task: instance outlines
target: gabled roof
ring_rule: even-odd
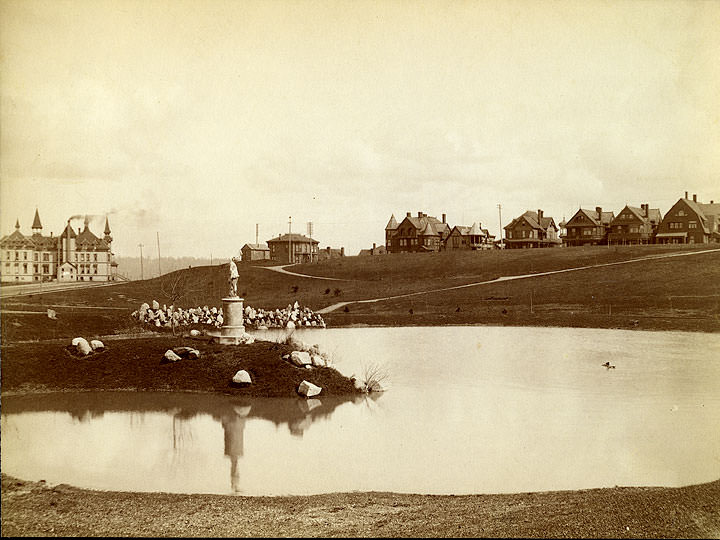
[[[513,229],[520,221],[524,220],[534,229],[546,231],[551,225],[557,229],[553,218],[549,216],[544,216],[538,220],[538,216],[537,212],[529,210],[511,221],[504,229]]]
[[[88,227],[87,227],[76,236],[76,245],[78,249],[84,250],[89,248],[95,250],[105,250],[109,248],[105,240],[99,238],[92,233]]]
[[[248,248],[252,250],[254,250],[269,251],[269,247],[265,244],[246,243],[241,249]]]
[[[659,209],[648,209],[648,215],[649,216],[645,217],[643,208],[633,207],[635,206],[626,205],[618,214],[618,215],[613,218],[612,223],[616,222],[623,214],[627,210],[636,217],[639,221],[644,222],[648,222],[658,224],[661,219],[661,215]]]
[[[608,225],[614,218],[614,212],[601,212],[600,216],[596,210],[591,210],[580,208],[576,214],[568,221],[570,222],[574,220],[580,213],[584,214],[593,225]]]
[[[398,224],[394,216],[394,214],[392,214],[390,219],[388,223],[385,228],[385,230],[393,230],[397,228]]]
[[[446,222],[444,223],[432,216],[428,216],[418,217],[408,216],[400,223],[409,222],[421,235],[436,235],[443,238],[450,233],[450,229]],[[426,231],[426,227],[430,227],[429,231]]]
[[[286,233],[288,234],[281,235],[275,238],[268,240],[267,243],[269,244],[272,242],[290,242],[288,241],[306,243],[319,244],[318,241],[300,234],[294,233]]]
[[[60,236],[64,238],[68,238],[68,229],[69,227],[70,234],[70,238],[76,238],[77,236],[72,226],[68,224],[65,228]]]

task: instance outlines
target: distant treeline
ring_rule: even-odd
[[[143,278],[147,279],[158,277],[159,270],[163,275],[173,271],[190,267],[225,264],[229,259],[225,258],[213,258],[212,261],[208,258],[184,257],[161,257],[160,262],[160,268],[158,268],[158,258],[143,257],[142,266],[142,277],[141,274],[141,268],[140,257],[114,257],[118,265],[118,274],[125,276],[131,280],[135,280]]]

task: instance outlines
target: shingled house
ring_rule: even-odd
[[[659,209],[650,209],[648,204],[641,204],[641,208],[626,205],[610,223],[610,231],[608,234],[608,242],[613,245],[627,245],[648,244],[653,243],[656,230],[661,221],[662,217]]]
[[[247,262],[261,260],[270,260],[270,249],[267,244],[258,244],[246,243],[241,249],[241,257],[243,262]]]
[[[685,197],[678,200],[665,215],[657,229],[655,237],[655,242],[660,244],[681,243],[698,244],[714,242],[720,242],[720,205],[711,200],[709,204],[697,202],[697,195],[693,194],[692,200],[688,199],[688,193],[685,191]]]
[[[398,224],[393,214],[385,229],[386,235],[386,249],[388,253],[417,252],[437,252],[444,248],[445,241],[450,233],[450,228],[446,222],[446,215],[442,214],[442,222],[436,218],[419,211],[417,217],[413,217],[409,211],[403,220]]]
[[[561,241],[558,237],[558,228],[552,217],[545,216],[542,210],[538,208],[537,212],[527,211],[513,220],[504,227],[505,233],[505,249],[532,248],[556,247],[561,245]]]
[[[480,250],[493,249],[494,245],[494,235],[490,235],[488,230],[483,228],[475,222],[472,226],[454,226],[451,230],[447,238],[444,243],[445,250]]]
[[[607,243],[608,235],[610,231],[610,225],[614,218],[614,212],[603,212],[602,207],[596,207],[594,211],[586,209],[580,208],[570,220],[566,223],[566,235],[562,239],[563,245],[568,246],[599,245]]]

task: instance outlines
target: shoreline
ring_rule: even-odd
[[[288,496],[254,496],[99,491],[21,480],[2,473],[2,530],[4,536],[217,536],[385,536],[574,537],[683,538],[720,536],[720,480],[676,488],[650,487],[622,487],[508,494],[432,495],[379,492],[359,492]]]

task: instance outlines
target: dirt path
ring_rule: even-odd
[[[262,268],[280,273],[297,277],[315,279],[319,280],[338,281],[354,281],[354,280],[317,276],[307,275],[289,271],[284,268],[289,266],[293,266],[291,263],[286,265],[276,266],[263,266]]]
[[[611,266],[642,262],[655,259],[664,259],[672,257],[692,256],[697,255],[718,252],[720,249],[710,249],[701,251],[665,254],[649,256],[630,260],[596,264],[572,268],[527,274],[500,277],[490,280],[455,286],[403,294],[379,298],[341,302],[328,306],[317,311],[320,314],[324,314],[329,313],[350,304],[356,304],[371,303],[447,291],[507,281],[538,277],[589,269]],[[301,274],[293,274],[295,275],[302,276]],[[306,277],[315,277],[313,276],[303,276]]]

